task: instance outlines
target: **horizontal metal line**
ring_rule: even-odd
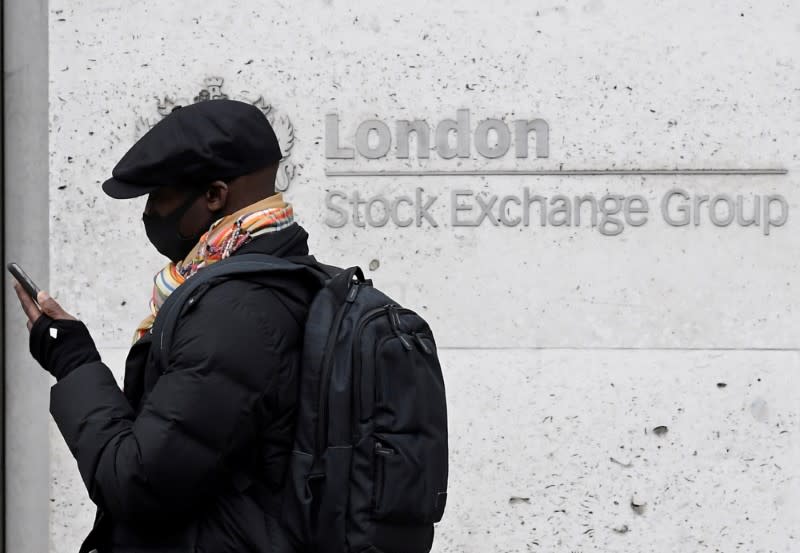
[[[523,351],[550,350],[585,351],[708,351],[753,352],[789,352],[800,353],[800,348],[756,347],[747,348],[725,347],[666,347],[626,346],[481,346],[477,347],[469,346],[439,346],[438,350],[489,351],[512,351],[516,350]]]
[[[464,170],[442,171],[389,170],[377,171],[334,170],[326,169],[325,174],[330,177],[399,177],[448,176],[600,176],[604,175],[613,176],[683,176],[706,175],[739,175],[743,176],[766,175],[787,175],[789,170],[781,168],[720,169],[716,168],[709,169],[584,169],[562,170]]]

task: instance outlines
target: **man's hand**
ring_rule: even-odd
[[[28,318],[27,325],[30,332],[30,340],[29,344],[31,353],[41,366],[59,380],[81,365],[95,361],[100,361],[100,356],[86,326],[64,310],[57,302],[44,291],[39,292],[37,299],[39,305],[23,290],[19,284],[15,282],[14,287],[23,310]]]
[[[28,318],[27,327],[30,332],[32,326],[42,314],[46,315],[54,320],[78,320],[68,313],[45,291],[40,291],[37,298],[38,305],[23,289],[19,283],[15,282],[14,288],[23,310]]]

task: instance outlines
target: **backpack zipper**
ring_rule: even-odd
[[[331,377],[333,352],[344,317],[356,298],[359,288],[359,283],[355,282],[348,292],[345,303],[341,305],[332,325],[331,331],[328,337],[322,361],[322,370],[319,394],[318,411],[319,415],[315,447],[315,457],[314,464],[320,463],[322,454],[327,447],[328,392]]]
[[[353,383],[354,387],[353,396],[353,433],[354,438],[358,436],[358,425],[361,419],[361,414],[362,384],[361,380],[362,376],[362,363],[361,348],[353,347],[353,368],[354,372]],[[354,334],[354,344],[360,343],[361,336],[366,325],[373,320],[378,318],[382,315],[387,314],[388,309],[391,304],[387,304],[371,310],[364,314]]]
[[[411,351],[413,347],[410,341],[405,336],[400,327],[401,325],[397,308],[393,305],[388,307],[388,311],[391,325],[395,335],[400,341],[403,347],[407,351]]]
[[[353,433],[355,439],[359,436],[358,425],[362,418],[363,413],[361,412],[363,363],[362,359],[361,348],[354,348],[353,352],[354,384],[354,407],[353,411],[356,415],[353,419]],[[360,343],[362,334],[366,325],[373,320],[385,314],[390,320],[390,325],[393,324],[391,312],[397,316],[400,314],[415,314],[412,310],[400,307],[395,304],[390,303],[371,310],[364,314],[354,334],[354,343]]]
[[[396,455],[396,450],[385,446],[381,442],[376,440],[374,446],[374,455],[373,459],[375,464],[375,477],[373,485],[373,512],[380,512],[380,505],[382,501],[385,476],[385,457]]]
[[[425,354],[429,355],[433,354],[433,350],[424,342],[425,335],[418,332],[413,332],[412,334],[416,340],[418,344]]]

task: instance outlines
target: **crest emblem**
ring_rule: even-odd
[[[290,157],[294,142],[294,127],[287,115],[277,114],[271,103],[267,102],[262,95],[258,95],[245,91],[232,98],[223,91],[224,78],[219,77],[210,77],[204,80],[203,86],[197,94],[193,96],[192,100],[182,97],[166,95],[162,97],[157,97],[156,114],[150,117],[142,116],[138,117],[135,128],[137,140],[162,118],[169,114],[176,108],[198,102],[216,99],[233,99],[249,103],[259,108],[265,115],[272,127],[278,139],[282,154],[275,185],[276,190],[282,192],[287,190],[296,172],[296,166],[291,162]]]

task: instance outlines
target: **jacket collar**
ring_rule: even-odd
[[[294,223],[284,229],[274,232],[261,235],[254,238],[248,243],[241,247],[232,254],[232,256],[247,253],[257,253],[268,254],[284,258],[307,256],[309,252],[308,245],[308,234],[302,226],[297,223]]]

